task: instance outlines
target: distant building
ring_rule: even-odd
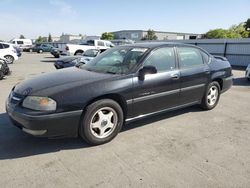
[[[155,35],[156,35],[158,39],[156,40],[178,40],[193,39],[197,39],[201,38],[202,35],[200,34],[188,33],[170,32],[159,31],[155,31]],[[146,36],[147,32],[146,30],[122,30],[120,31],[110,32],[114,34],[114,38],[117,39],[127,39],[136,41],[140,41],[142,38]]]
[[[85,36],[77,35],[63,34],[65,35],[60,36],[60,42],[68,43],[71,42],[78,43],[76,42],[83,40],[81,39],[85,38]]]
[[[60,41],[60,37],[52,37],[52,42],[56,42]]]

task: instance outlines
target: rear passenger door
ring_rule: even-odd
[[[206,87],[209,80],[210,72],[209,66],[205,63],[204,63],[202,54],[200,49],[193,47],[177,47],[178,56],[180,72],[180,86],[181,84],[180,99],[182,104],[186,104],[194,102],[201,100],[205,92]]]

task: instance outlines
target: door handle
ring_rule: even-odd
[[[171,74],[171,78],[175,80],[179,79],[180,77],[180,75],[178,74]]]
[[[205,74],[210,74],[210,70],[208,69],[206,69],[204,70]]]

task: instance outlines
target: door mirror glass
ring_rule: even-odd
[[[144,80],[146,74],[156,74],[157,72],[157,70],[154,66],[148,65],[146,66],[145,66],[139,70],[139,80]]]

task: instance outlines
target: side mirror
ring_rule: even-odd
[[[144,80],[146,74],[156,74],[157,72],[157,70],[154,66],[149,65],[142,67],[139,71],[139,76],[138,74],[139,80]]]

